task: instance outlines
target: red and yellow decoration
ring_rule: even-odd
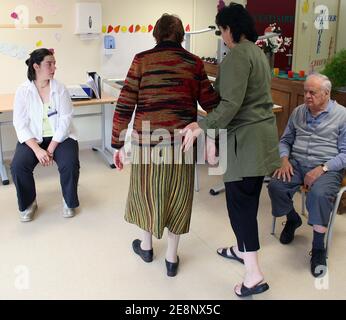
[[[155,27],[151,24],[147,25],[133,24],[129,25],[131,26],[119,25],[114,26],[110,25],[107,26],[103,24],[102,29],[102,33],[109,33],[113,32],[118,33],[120,32],[125,33],[127,32],[132,33],[136,33],[140,32],[145,33],[151,33]],[[189,24],[188,24],[185,29],[186,32],[189,32],[191,28]]]

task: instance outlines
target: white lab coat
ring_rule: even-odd
[[[37,89],[33,81],[26,80],[17,90],[14,101],[13,122],[19,142],[23,143],[28,140],[34,138],[39,143],[41,143],[43,139],[42,135],[43,117],[43,103],[40,97]],[[64,85],[53,79],[54,80],[50,80],[50,109],[48,118],[53,132],[53,140],[60,143],[69,138],[76,140],[75,131],[72,124],[73,108],[71,100],[68,92]]]

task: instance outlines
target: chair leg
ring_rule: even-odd
[[[271,235],[274,235],[275,233],[276,218],[276,217],[273,216],[272,224],[272,228]]]
[[[302,210],[301,208],[302,212],[301,210],[302,213],[300,213],[304,216],[306,216],[305,209],[305,192],[303,191],[301,191],[301,204]]]
[[[195,188],[194,186],[195,192],[199,192],[200,188],[199,185],[199,181],[198,170],[197,163],[195,163],[195,169],[194,184]]]
[[[326,242],[326,255],[328,258],[328,251],[330,247],[331,243],[332,236],[333,232],[333,227],[335,219],[336,214],[343,194],[346,190],[346,187],[342,187],[338,193],[337,196],[331,215],[328,228]]]

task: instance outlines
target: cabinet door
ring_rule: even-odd
[[[272,93],[272,97],[274,104],[276,104],[282,106],[283,108],[282,112],[276,114],[276,118],[278,130],[279,138],[282,135],[285,129],[290,113],[290,106],[291,94],[289,91],[285,91],[282,89],[276,89],[272,88],[271,93]]]

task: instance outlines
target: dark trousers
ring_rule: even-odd
[[[260,247],[259,242],[258,232],[257,215],[259,203],[259,199],[262,187],[264,177],[251,177],[245,178],[241,181],[229,182],[225,182],[226,200],[230,222],[237,239],[237,244],[240,251],[245,252],[258,251]]]
[[[321,225],[327,227],[329,223],[331,211],[332,211],[336,197],[341,185],[343,175],[343,171],[328,171],[328,172],[319,177],[312,186],[307,194],[306,201],[306,206],[309,213],[308,218],[308,223],[311,225]],[[290,159],[293,168],[294,174],[291,178],[290,182],[275,178],[272,178],[268,186],[268,190],[272,205],[272,213],[276,218],[287,214],[294,209],[293,202],[293,196],[299,189],[304,182],[305,175],[314,168],[303,166],[294,159]]]
[[[64,142],[60,143],[54,152],[53,159],[57,164],[60,175],[60,182],[64,199],[69,208],[75,208],[79,206],[77,191],[80,164],[79,163],[79,151],[78,142],[68,137]],[[16,186],[19,210],[23,211],[31,205],[36,198],[36,191],[33,173],[34,169],[39,162],[34,153],[25,143],[20,144],[18,141],[16,148],[15,154],[11,164],[11,170],[13,181]],[[47,149],[52,138],[44,138],[40,146],[43,149]]]

